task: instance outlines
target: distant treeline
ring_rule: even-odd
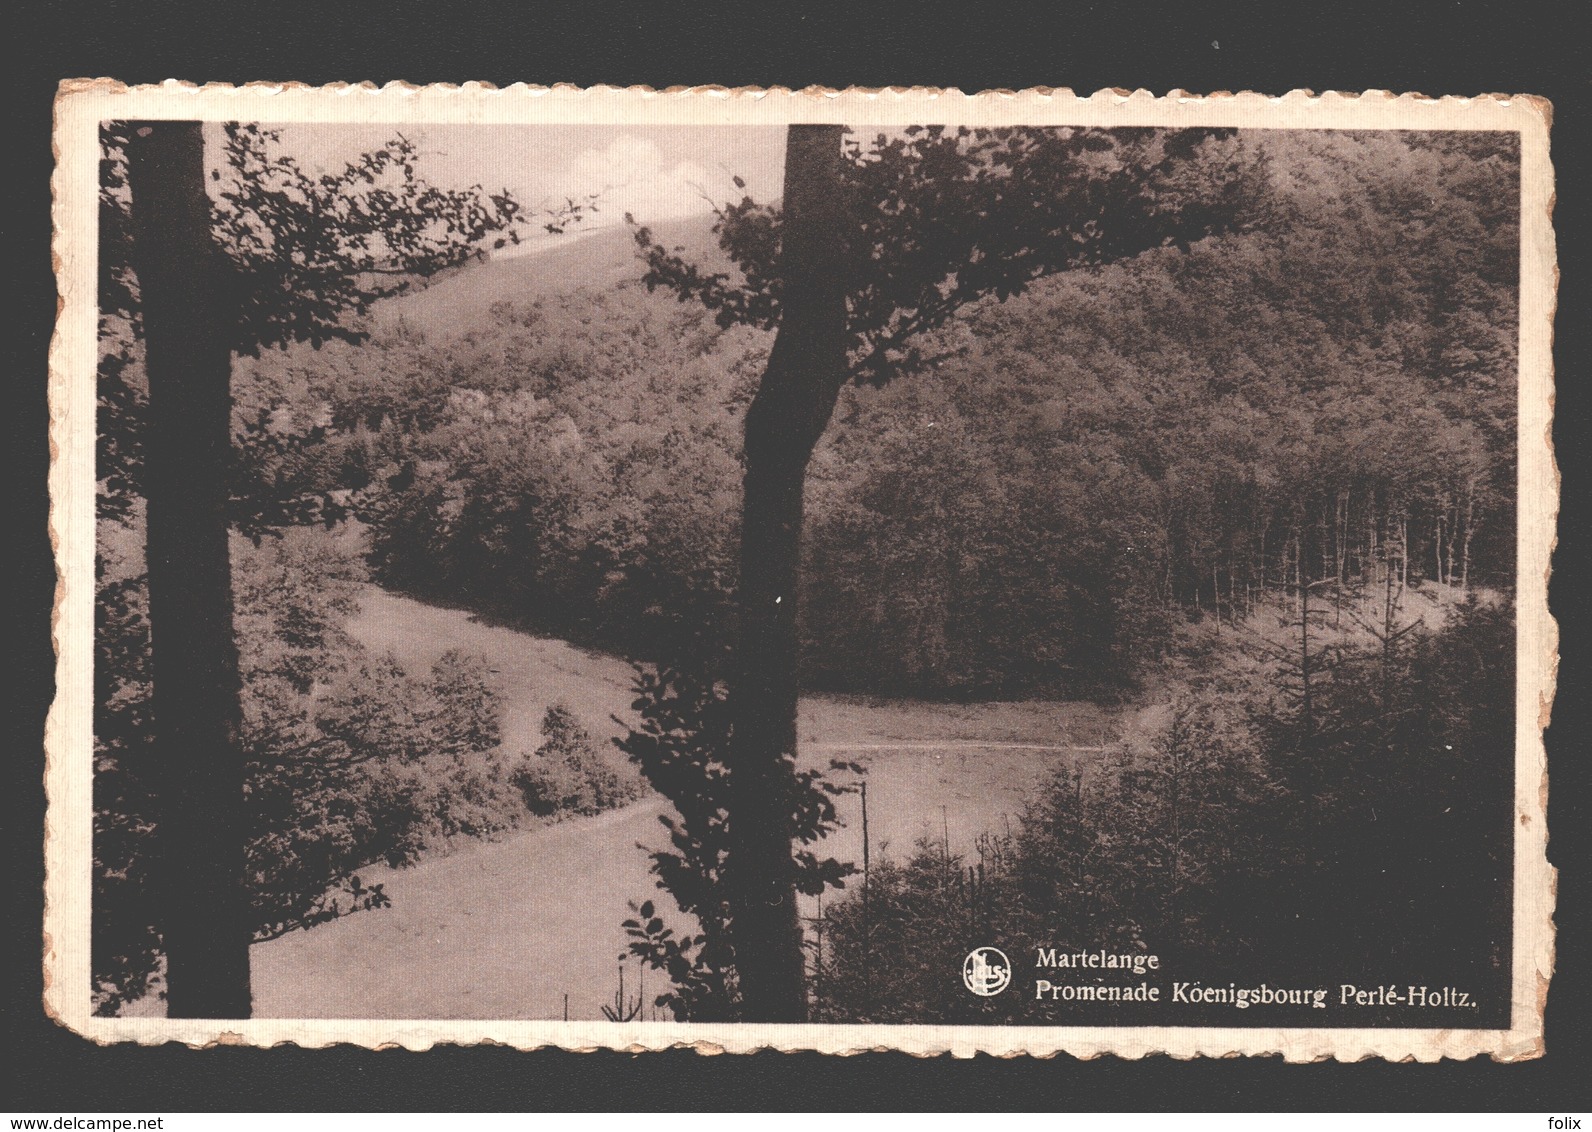
[[[1513,568],[1518,164],[1507,139],[1489,135],[1302,133],[1249,139],[1268,157],[1279,204],[1267,229],[1046,280],[1018,299],[982,306],[924,348],[947,359],[918,379],[846,394],[809,477],[804,643],[807,678],[815,687],[952,696],[1102,691],[1131,685],[1185,610],[1234,619],[1269,591],[1330,579],[1348,588],[1394,571],[1402,584],[1509,587]],[[242,494],[323,496],[346,503],[370,526],[372,566],[385,584],[640,657],[664,655],[689,635],[722,636],[735,583],[741,416],[767,353],[768,337],[752,330],[720,331],[704,313],[624,284],[523,299],[508,291],[463,338],[441,342],[398,327],[365,346],[269,356],[238,384],[240,433],[249,457]]]

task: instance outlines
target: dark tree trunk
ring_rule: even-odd
[[[206,191],[202,126],[194,121],[138,124],[128,145],[128,176],[134,225],[133,267],[138,277],[149,389],[149,421],[146,450],[148,584],[160,829],[164,847],[160,886],[160,923],[167,964],[167,1012],[174,1017],[243,1018],[250,1016],[249,929],[243,893],[243,784],[239,660],[234,636],[227,512],[230,448],[230,345],[217,295],[222,292]]]
[[[843,215],[840,190],[842,127],[794,125],[788,128],[781,251],[781,321],[767,369],[746,417],[744,501],[739,599],[741,621],[732,693],[734,809],[730,816],[731,852],[727,866],[737,966],[745,1018],[763,1022],[801,1021],[806,1011],[803,951],[794,884],[792,810],[797,704],[797,601],[804,479],[813,449],[827,427],[846,375],[845,290],[836,255]]]

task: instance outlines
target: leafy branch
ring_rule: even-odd
[[[739,1010],[732,918],[723,875],[730,846],[729,827],[733,775],[728,756],[731,727],[724,686],[683,665],[638,669],[634,707],[641,722],[615,743],[633,759],[650,785],[672,803],[675,813],[659,815],[672,849],[647,849],[659,887],[671,895],[679,910],[695,920],[699,931],[678,933],[665,922],[652,900],[630,906],[635,914],[623,922],[633,955],[670,978],[671,988],[657,996],[656,1005],[669,1009],[678,1021],[732,1020]],[[834,797],[855,788],[829,780],[821,771],[792,769],[790,802],[795,843],[810,846],[839,826]],[[857,866],[793,847],[798,890],[813,896],[845,882]],[[830,769],[861,772],[857,764],[835,761]]]
[[[1003,302],[1049,274],[1109,264],[1157,248],[1183,248],[1216,233],[1248,230],[1264,220],[1268,208],[1262,159],[1237,160],[1224,130],[975,129],[912,126],[893,136],[880,133],[867,146],[852,139],[844,151],[846,230],[837,233],[843,274],[848,281],[849,379],[875,385],[932,367],[952,354],[923,355],[911,341],[941,327],[966,307],[991,295]],[[643,282],[713,311],[720,326],[747,325],[768,329],[779,323],[781,210],[745,197],[717,208],[713,232],[738,271],[707,272],[628,217],[647,270]]]

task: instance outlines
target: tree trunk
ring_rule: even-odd
[[[800,1022],[806,1014],[802,937],[795,901],[792,816],[797,703],[797,609],[804,480],[813,449],[828,425],[847,371],[845,288],[839,267],[841,126],[794,125],[788,128],[781,243],[781,321],[766,371],[745,421],[745,487],[739,588],[740,630],[730,704],[733,715],[731,849],[726,868],[744,1018],[760,1022]]]
[[[1446,514],[1450,504],[1446,497],[1438,501],[1438,515],[1434,520],[1431,529],[1431,558],[1438,569],[1438,586],[1444,586],[1449,580],[1446,573],[1442,572],[1442,520]]]
[[[205,184],[203,129],[196,121],[137,125],[128,146],[128,176],[135,229],[133,266],[138,278],[149,390],[149,424],[146,451],[148,589],[163,867],[159,889],[161,930],[167,965],[167,1009],[173,1017],[242,1018],[250,1016],[249,927],[243,889],[243,777],[239,661],[234,636],[227,512],[230,452],[230,343],[217,297],[221,289]]]
[[[1408,530],[1408,514],[1400,512],[1400,585],[1401,589],[1406,588],[1408,584],[1408,555],[1409,551]]]
[[[1463,523],[1462,559],[1460,574],[1460,587],[1462,591],[1468,591],[1471,559],[1471,545],[1475,527],[1474,484],[1470,484],[1467,489],[1466,501]]]

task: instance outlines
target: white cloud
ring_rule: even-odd
[[[629,211],[640,222],[649,223],[707,213],[716,202],[734,193],[727,176],[713,173],[695,161],[681,160],[667,166],[657,142],[628,133],[615,138],[605,149],[586,149],[577,154],[565,169],[547,179],[546,193],[555,198],[569,197],[578,200],[597,192],[599,216],[613,223]]]
[[[739,198],[743,191],[733,183],[734,174],[745,178],[748,193],[758,200],[774,200],[780,189],[784,133],[782,128],[743,127],[721,128],[697,127],[618,128],[612,127],[425,124],[405,127],[404,134],[419,145],[419,173],[436,185],[461,189],[477,183],[490,190],[509,189],[529,211],[522,244],[499,254],[524,254],[622,224],[626,212],[647,225],[707,214],[715,205]],[[282,143],[310,172],[335,171],[362,152],[382,146],[395,133],[392,125],[346,123],[283,126]],[[598,211],[560,237],[550,237],[539,230],[544,211],[560,207],[566,198],[582,201],[596,193]],[[220,129],[209,140],[213,161],[220,161]]]

